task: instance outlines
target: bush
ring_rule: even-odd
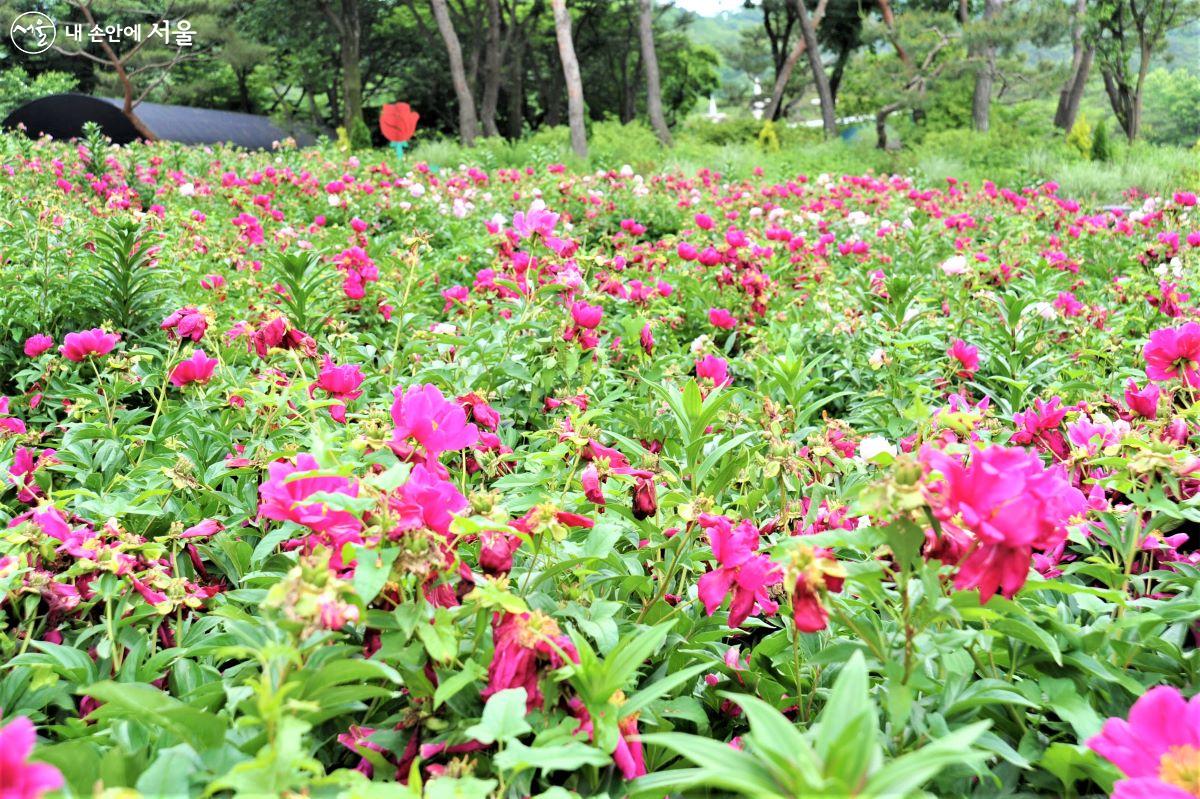
[[[1090,149],[1090,154],[1091,160],[1101,162],[1109,162],[1112,158],[1112,147],[1109,141],[1106,120],[1101,119],[1096,129]]]
[[[1067,134],[1066,141],[1069,146],[1075,150],[1083,157],[1087,158],[1092,157],[1093,147],[1093,136],[1092,129],[1085,114],[1080,113],[1075,123]]]

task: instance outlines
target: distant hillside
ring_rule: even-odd
[[[726,47],[733,46],[737,43],[739,31],[744,28],[761,25],[761,13],[755,9],[740,9],[735,11],[725,11],[713,16],[697,16],[690,29],[691,39],[697,43],[711,46],[719,51]]]
[[[742,8],[734,11],[724,11],[712,16],[696,15],[690,29],[690,37],[696,43],[712,46],[719,51],[737,45],[739,32],[745,28],[761,25],[761,13],[756,9]],[[1153,63],[1170,69],[1182,69],[1194,74],[1200,74],[1200,21],[1194,21],[1171,32],[1168,36],[1166,54],[1157,54]],[[1031,58],[1056,59],[1060,54],[1057,49],[1045,49],[1031,48]]]

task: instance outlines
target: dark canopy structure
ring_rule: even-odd
[[[213,144],[228,143],[250,149],[269,149],[273,143],[292,136],[301,145],[313,144],[314,138],[306,133],[284,131],[267,117],[250,114],[143,102],[136,107],[136,114],[150,131],[159,139],[190,144]],[[0,124],[5,129],[15,129],[22,124],[28,136],[37,137],[47,133],[57,140],[81,136],[84,123],[95,121],[114,143],[126,144],[140,138],[140,134],[123,112],[121,100],[68,93],[51,95],[28,102],[14,110]]]

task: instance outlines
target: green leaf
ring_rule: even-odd
[[[424,799],[488,799],[492,796],[492,792],[498,781],[490,779],[484,780],[472,777],[440,777],[425,784]]]
[[[503,751],[496,755],[494,762],[499,769],[516,772],[535,767],[545,772],[556,771],[575,771],[586,765],[603,766],[611,762],[610,756],[593,747],[578,741],[565,744],[529,747],[516,740],[507,743]]]
[[[626,702],[621,706],[621,719],[644,709],[650,702],[669,693],[678,686],[683,684],[710,667],[708,663],[700,663],[670,674],[664,678],[654,681],[628,698]]]
[[[482,678],[485,672],[482,666],[474,661],[466,661],[461,669],[440,682],[434,694],[434,708],[438,707],[472,683]]]
[[[198,752],[218,747],[224,739],[226,724],[222,718],[190,706],[150,685],[138,683],[118,683],[106,681],[90,686],[81,692],[98,700],[103,704],[94,712],[99,720],[109,717],[121,718],[168,730],[181,740],[188,743]]]
[[[374,600],[385,585],[393,564],[401,550],[397,547],[391,547],[381,550],[372,549],[364,547],[355,547],[355,555],[357,562],[352,584],[355,591],[365,606]]]
[[[136,784],[137,790],[145,796],[159,797],[186,796],[190,794],[190,776],[198,770],[200,763],[194,750],[185,743],[176,746],[160,750],[149,766],[138,778]]]
[[[726,743],[703,737],[681,733],[650,733],[641,735],[643,743],[664,746],[700,766],[704,783],[710,786],[739,792],[752,796],[783,796],[785,791],[775,781],[770,773],[750,754],[733,748]]]
[[[480,722],[465,730],[465,735],[486,744],[512,739],[531,731],[530,725],[525,721],[527,694],[525,688],[504,689],[488,698]]]
[[[985,721],[972,724],[959,729],[916,751],[908,753],[887,764],[873,775],[862,791],[863,796],[906,796],[914,793],[946,767],[955,764],[969,764],[983,759],[986,755],[971,747],[991,724]]]

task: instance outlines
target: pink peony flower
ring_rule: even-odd
[[[1200,696],[1185,700],[1175,687],[1160,686],[1151,689],[1136,701],[1130,710],[1128,719],[1110,718],[1105,722],[1101,732],[1087,741],[1088,747],[1115,765],[1127,777],[1115,783],[1111,799],[1192,799],[1200,794]]]
[[[346,403],[363,395],[360,387],[365,378],[358,364],[349,364],[337,365],[326,355],[320,372],[316,381],[308,387],[310,399],[316,390],[320,389],[333,399],[338,400],[338,404],[329,408],[331,417],[336,421],[344,424],[346,420]]]
[[[291,521],[319,532],[358,532],[362,526],[361,520],[349,511],[334,509],[319,501],[308,501],[309,497],[317,493],[342,494],[351,497],[358,497],[359,487],[355,479],[316,473],[321,469],[311,454],[299,454],[294,465],[286,462],[273,462],[268,467],[269,479],[260,486],[259,517],[282,521]]]
[[[25,355],[31,358],[35,358],[50,349],[53,345],[53,340],[51,336],[44,334],[36,334],[26,339],[24,343],[24,351]]]
[[[497,411],[491,406],[478,394],[472,392],[457,397],[457,401],[467,413],[471,420],[479,427],[488,431],[496,431],[500,422],[500,417]]]
[[[218,360],[207,357],[203,350],[194,350],[191,358],[183,361],[176,365],[169,378],[171,384],[179,388],[194,383],[205,384],[210,380],[217,365]]]
[[[519,211],[513,214],[513,229],[521,238],[526,239],[536,235],[546,238],[551,236],[560,216],[546,209],[544,203],[536,200],[527,213]]]
[[[717,387],[729,385],[732,381],[728,374],[727,362],[718,356],[708,355],[702,359],[695,362],[696,377],[701,380],[708,379]]]
[[[1127,383],[1124,395],[1126,403],[1131,411],[1145,418],[1152,419],[1157,418],[1160,395],[1160,389],[1152,383],[1148,383],[1144,389],[1139,390],[1135,381],[1131,378]]]
[[[709,323],[718,328],[723,329],[730,330],[735,328],[737,323],[736,319],[730,311],[724,308],[710,308],[708,312]]]
[[[1176,328],[1162,328],[1151,333],[1150,338],[1143,351],[1146,362],[1146,374],[1152,380],[1160,382],[1178,378],[1186,385],[1193,388],[1200,388],[1200,323],[1190,322]]]
[[[991,446],[983,450],[973,446],[967,464],[927,445],[919,455],[927,474],[926,497],[945,534],[969,539],[967,551],[960,563],[954,586],[960,590],[978,587],[984,603],[998,590],[1009,599],[1025,583],[1034,549],[1046,551],[1065,540],[1070,519],[1086,511],[1085,495],[1070,483],[1061,465],[1046,469],[1036,454],[1025,449]]]
[[[203,337],[207,329],[208,319],[197,309],[193,307],[185,307],[177,310],[164,319],[160,325],[160,329],[167,331],[168,338],[183,340],[188,339],[198,343]]]
[[[33,723],[25,716],[17,716],[0,728],[0,796],[4,799],[37,799],[46,793],[63,787],[64,781],[60,770],[47,764],[27,762],[36,742],[36,733]]]
[[[562,654],[578,663],[578,654],[569,638],[562,634],[555,620],[539,611],[517,614],[506,612],[493,616],[494,652],[488,667],[488,684],[481,694],[484,699],[501,690],[519,687],[525,688],[527,696],[527,711],[542,707],[543,695],[538,684],[541,671],[557,669],[565,665]]]
[[[636,712],[622,719],[618,723],[619,734],[616,747],[612,754],[613,761],[620,770],[625,780],[631,780],[648,774],[644,758],[643,748],[638,733],[637,725],[638,721]]]
[[[112,350],[120,339],[120,335],[107,333],[98,327],[87,331],[67,333],[58,351],[65,357],[74,362],[80,362],[89,357],[106,355]]]
[[[707,614],[711,616],[731,592],[733,596],[729,611],[728,624],[731,629],[736,629],[752,614],[760,612],[770,615],[777,611],[779,605],[768,597],[766,588],[783,580],[782,572],[764,555],[756,553],[759,542],[759,532],[750,522],[743,520],[735,528],[727,517],[702,514],[697,521],[707,532],[714,557],[719,564],[718,568],[701,576],[697,584],[698,596],[704,605]]]
[[[822,602],[822,594],[826,592],[840,592],[844,584],[845,573],[831,550],[823,548],[805,548],[798,564],[797,578],[791,596],[794,622],[797,630],[804,632],[816,632],[828,626],[828,613]]]
[[[468,505],[467,501],[452,483],[443,479],[420,463],[413,467],[408,479],[389,499],[389,507],[398,520],[397,525],[391,532],[393,538],[404,532],[425,527],[444,535],[449,535],[453,515],[465,509]]]
[[[592,330],[599,326],[603,315],[603,310],[601,306],[589,304],[581,300],[573,303],[570,310],[574,323],[578,326],[585,329]]]
[[[960,367],[956,373],[957,377],[968,379],[978,371],[979,365],[979,348],[968,344],[963,339],[956,339],[947,351],[948,356],[958,361]]]
[[[394,391],[395,398],[391,410],[394,428],[391,444],[397,454],[412,454],[407,441],[412,438],[421,446],[428,460],[435,460],[442,452],[459,450],[472,445],[479,439],[477,426],[467,423],[465,411],[457,404],[447,399],[438,388],[430,384],[412,386],[403,392],[398,386]]]

